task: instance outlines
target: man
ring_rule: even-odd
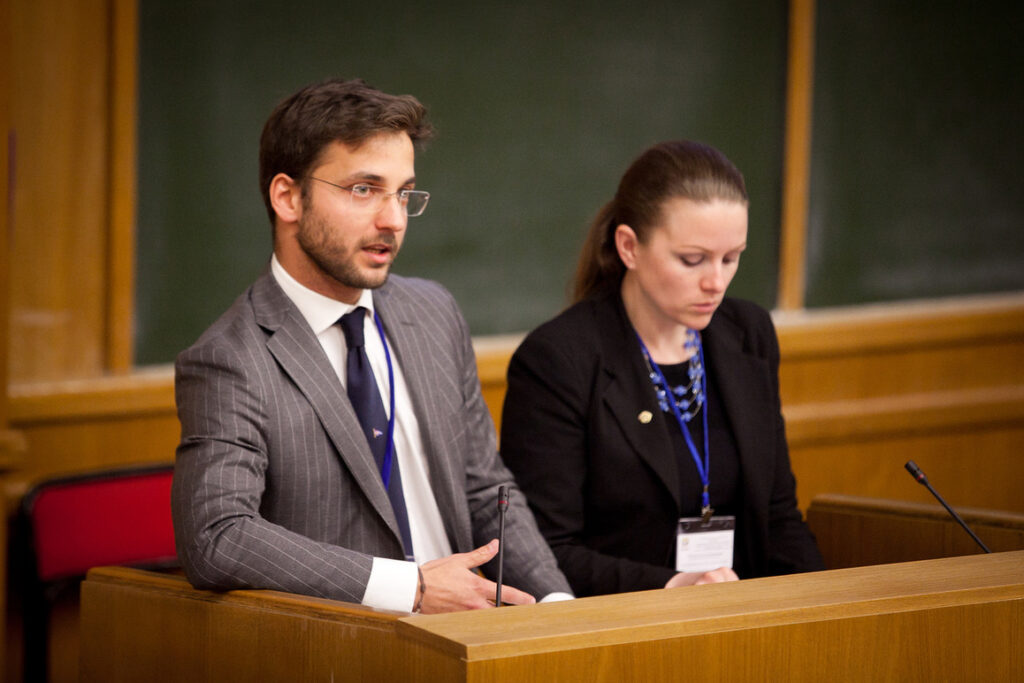
[[[424,210],[429,194],[415,189],[414,145],[431,135],[422,105],[410,96],[390,96],[357,81],[332,80],[305,88],[280,103],[265,124],[260,145],[260,185],[274,231],[271,266],[176,363],[176,397],[183,435],[177,454],[172,503],[178,553],[191,583],[204,589],[267,588],[358,602],[374,607],[431,613],[493,606],[496,585],[473,570],[496,556],[498,519],[497,491],[513,479],[497,455],[493,425],[482,398],[467,327],[451,295],[435,282],[388,276],[410,218]],[[568,597],[569,588],[521,497],[513,496],[507,518],[503,602],[526,605],[538,598]]]

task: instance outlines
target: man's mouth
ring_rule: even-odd
[[[389,265],[394,257],[397,247],[393,239],[380,238],[370,243],[363,245],[362,249],[370,258],[373,263],[377,265]]]

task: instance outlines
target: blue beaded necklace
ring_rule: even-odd
[[[705,403],[706,399],[702,348],[699,334],[693,330],[688,330],[684,348],[691,353],[687,370],[688,383],[669,387],[661,372],[655,370],[646,348],[641,345],[650,380],[655,390],[660,409],[668,414],[673,412],[668,402],[669,391],[672,395],[684,421],[689,423]]]

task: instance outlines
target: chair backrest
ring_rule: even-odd
[[[168,463],[155,466],[121,468],[50,480],[37,485],[23,499],[22,512],[26,521],[38,580],[46,582],[84,575],[89,568],[102,565],[173,566],[177,562],[170,510],[170,490],[173,466]]]

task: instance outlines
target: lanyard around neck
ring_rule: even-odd
[[[693,440],[687,425],[676,402],[671,388],[660,366],[654,361],[639,334],[635,333],[644,357],[650,367],[657,375],[666,392],[667,401],[678,424],[694,462],[703,485],[701,514],[706,523],[714,512],[710,505],[709,490],[709,440],[708,417],[709,407],[707,397],[708,387],[707,374],[708,370],[704,362],[703,346],[698,333],[698,342],[697,351],[704,374],[703,383],[703,390],[705,394],[702,415],[704,456],[702,460]]]
[[[381,474],[385,490],[389,485],[394,454],[395,399],[395,386],[393,366],[381,319],[376,310],[373,310],[373,318],[381,340],[387,365],[389,389],[389,401],[390,407],[388,418],[386,449],[381,469]]]

